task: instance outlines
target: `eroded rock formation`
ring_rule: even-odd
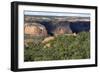
[[[64,22],[60,21],[62,22],[58,22],[56,25],[56,28],[54,29],[53,34],[56,35],[68,34],[72,34],[72,30],[70,28],[70,23],[69,22],[65,22],[64,20]]]
[[[33,24],[30,23],[26,23],[25,26],[24,30],[25,34],[31,35],[34,36],[47,36],[47,31],[45,27],[45,26],[42,25],[38,23],[31,23]]]

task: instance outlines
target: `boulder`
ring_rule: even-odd
[[[49,42],[50,41],[55,39],[55,37],[51,36],[47,37],[41,42],[44,44]]]

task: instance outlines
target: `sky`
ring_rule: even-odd
[[[73,16],[86,17],[90,17],[90,14],[88,13],[73,13],[69,12],[71,13],[67,12],[52,12],[40,11],[24,11],[24,15],[32,15],[45,16]]]

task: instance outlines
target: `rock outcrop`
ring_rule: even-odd
[[[47,31],[45,27],[45,26],[42,25],[38,23],[31,23],[33,24],[30,23],[26,23],[25,26],[24,30],[25,34],[27,34],[33,36],[47,36]]]
[[[69,22],[58,22],[58,25],[57,23],[55,30],[54,28],[53,34],[56,35],[68,34],[72,34],[72,29],[71,31]]]

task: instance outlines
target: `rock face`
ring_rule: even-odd
[[[47,32],[45,26],[42,25],[38,23],[34,23],[30,24],[31,23],[26,23],[25,26],[24,30],[25,34],[26,34],[34,36],[47,36]]]
[[[47,16],[31,16],[25,15],[25,20],[24,18],[26,24],[27,22],[30,23],[35,23],[33,22],[39,23],[43,25],[44,25],[47,30],[47,33],[50,35],[55,35],[53,34],[55,30],[58,31],[58,26],[60,26],[59,30],[60,32],[60,28],[63,27],[65,28],[63,29],[67,28],[67,29],[72,31],[74,33],[78,33],[84,31],[90,31],[90,17],[82,17],[74,16],[60,17],[56,16],[58,17],[54,16],[49,16],[51,17]],[[62,34],[62,31],[65,32],[65,30],[61,30],[61,32]]]
[[[70,24],[67,22],[59,22],[56,27],[54,31],[53,32],[54,35],[58,35],[67,34],[72,34],[72,30],[70,28]]]
[[[73,32],[78,33],[84,31],[90,31],[90,21],[79,21],[75,22],[70,22],[70,27]]]
[[[73,32],[69,29],[65,29],[67,28],[60,26],[56,28],[54,32],[54,35],[58,35],[67,34],[71,34]]]

